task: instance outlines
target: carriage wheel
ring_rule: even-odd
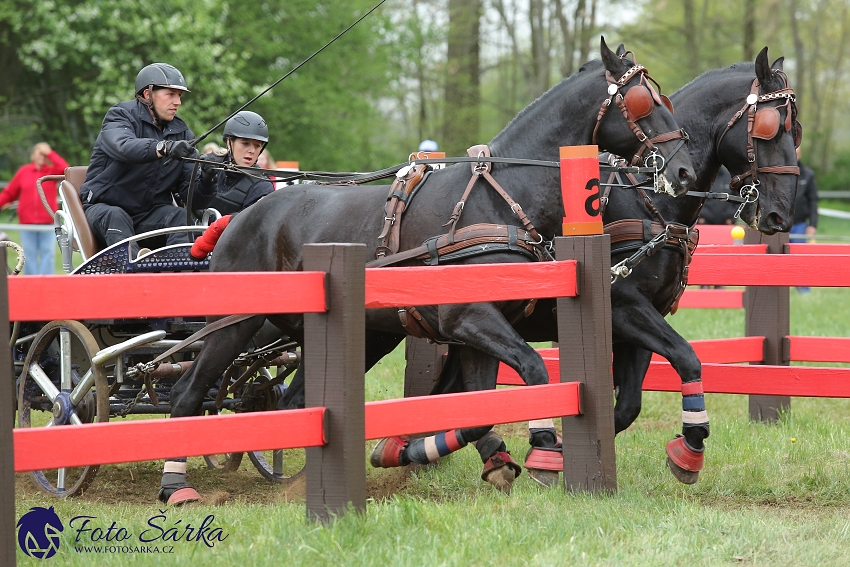
[[[243,452],[237,452],[233,453],[229,453],[209,455],[205,455],[204,458],[208,468],[225,472],[233,472],[237,470],[241,464],[244,454]],[[219,415],[220,411],[211,410],[206,413],[209,415]]]
[[[90,332],[81,322],[60,320],[51,322],[44,326],[34,339],[25,360],[20,380],[18,396],[18,426],[22,428],[71,426],[95,422],[106,423],[109,419],[108,385],[102,369],[91,364],[92,357],[101,349]],[[39,489],[54,497],[65,498],[79,495],[91,484],[99,466],[87,466],[35,471],[31,474]]]
[[[262,476],[270,481],[278,483],[288,483],[293,481],[304,473],[306,460],[306,449],[296,449],[248,452],[248,457]]]
[[[285,484],[293,481],[302,475],[306,461],[306,450],[302,448],[297,449],[257,451],[247,453],[250,461],[264,478],[272,482]],[[255,400],[262,398],[261,402],[254,402],[262,406],[256,409],[265,411],[277,409],[277,400],[272,389],[265,386],[271,377],[267,372],[257,377],[254,382],[243,391],[243,395],[249,394],[251,386],[256,389],[253,394]]]

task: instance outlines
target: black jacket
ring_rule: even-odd
[[[251,175],[246,175],[231,171],[225,171],[219,170],[211,180],[204,180],[202,174],[196,184],[191,206],[193,210],[201,210],[207,208],[214,208],[224,215],[237,213],[256,202],[264,196],[275,191],[272,183],[266,179],[259,179]],[[201,157],[206,160],[221,163],[225,162],[230,156],[223,157],[212,154],[207,154]],[[256,173],[252,175],[265,177],[264,171],[255,165]]]
[[[185,194],[191,174],[192,167],[181,160],[172,160],[166,165],[165,159],[157,157],[156,146],[159,140],[191,140],[195,137],[183,120],[176,117],[161,130],[155,124],[146,106],[136,100],[116,104],[107,112],[93,150],[85,181],[81,189],[81,197],[85,208],[88,204],[102,203],[120,207],[132,216],[151,210],[154,205],[172,204],[172,193]]]
[[[808,226],[817,227],[818,219],[818,193],[813,170],[799,162],[800,174],[797,187],[795,203],[794,224],[806,222]]]

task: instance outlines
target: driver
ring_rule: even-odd
[[[174,205],[172,194],[185,194],[193,167],[179,159],[196,153],[191,141],[195,137],[184,121],[176,116],[184,93],[189,91],[183,76],[175,67],[164,63],[153,63],[143,68],[135,78],[135,100],[115,104],[107,113],[93,150],[85,181],[80,192],[86,217],[100,246],[109,246],[136,234],[163,228],[185,226],[185,210]],[[166,245],[189,242],[187,233],[177,233],[166,236]],[[138,255],[138,244],[132,243],[131,257]]]
[[[234,214],[253,204],[266,195],[274,191],[274,187],[257,164],[258,159],[268,142],[269,136],[267,124],[259,114],[249,111],[240,111],[226,122],[223,133],[223,138],[227,151],[222,157],[214,153],[204,155],[203,159],[218,164],[222,163],[256,169],[256,173],[252,172],[248,174],[233,170],[222,170],[206,164],[201,168],[202,172],[192,204],[192,209],[214,208],[223,215]]]

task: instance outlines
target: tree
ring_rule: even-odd
[[[477,141],[480,124],[480,103],[479,30],[482,6],[480,0],[449,0],[449,26],[447,51],[443,145],[451,155],[462,155],[467,148]]]

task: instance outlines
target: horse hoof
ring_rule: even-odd
[[[510,494],[516,475],[513,469],[507,466],[503,466],[492,470],[483,475],[483,479],[492,485],[498,490],[506,494]]]
[[[533,469],[526,467],[531,478],[540,485],[546,488],[550,488],[557,485],[559,480],[559,473],[556,471],[537,469]]]
[[[682,483],[690,485],[695,484],[698,480],[699,472],[688,471],[680,467],[669,457],[667,457],[666,462],[668,467],[675,478]]]
[[[689,447],[681,434],[677,434],[675,438],[666,444],[667,459],[667,465],[676,479],[685,484],[693,484],[697,482],[699,474],[704,465],[704,451],[696,451]]]
[[[408,436],[394,436],[396,437],[384,438],[378,443],[370,454],[370,464],[376,468],[390,468],[403,466],[401,460],[401,456],[409,441]]]
[[[177,490],[168,497],[166,504],[170,505],[181,506],[200,501],[201,498],[198,492],[192,487],[186,487]]]
[[[500,450],[485,461],[481,478],[503,492],[509,494],[511,490],[514,480],[521,474],[522,469],[512,458],[509,453]]]

